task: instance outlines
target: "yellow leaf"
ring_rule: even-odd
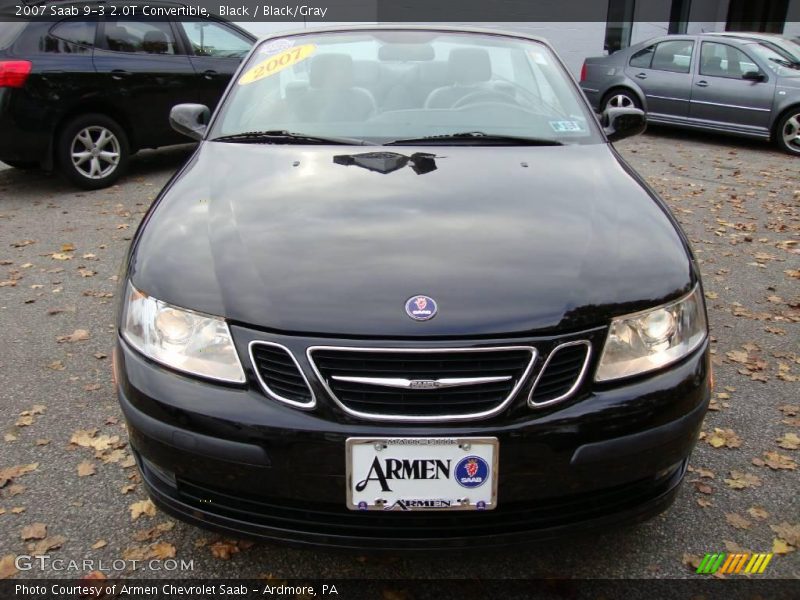
[[[778,538],[774,538],[773,541],[772,552],[776,554],[788,554],[791,550],[786,541]]]
[[[15,564],[16,556],[10,554],[3,556],[0,560],[0,579],[6,579],[10,578],[15,575],[18,571]]]
[[[20,536],[23,541],[46,538],[47,526],[43,523],[36,522],[23,528]]]
[[[136,520],[143,515],[150,517],[154,517],[156,513],[156,507],[150,499],[146,499],[132,504],[129,508],[131,513],[132,520]]]
[[[94,475],[96,471],[94,464],[88,461],[83,461],[78,465],[77,470],[79,477],[84,477]]]

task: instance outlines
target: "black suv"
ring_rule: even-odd
[[[239,63],[256,38],[232,23],[209,19],[192,21],[112,16],[112,5],[98,2],[96,18],[74,17],[59,20],[0,23],[0,160],[16,168],[59,167],[72,182],[91,190],[111,185],[125,172],[130,155],[139,149],[159,147],[184,141],[169,126],[170,107],[183,102],[198,102],[214,107]],[[150,8],[160,4],[148,2]]]

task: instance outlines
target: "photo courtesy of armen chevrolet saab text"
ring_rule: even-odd
[[[133,237],[120,279],[114,377],[136,459],[151,498],[163,511],[197,525],[239,536],[348,548],[431,548],[505,545],[639,522],[668,509],[679,489],[706,410],[712,385],[707,318],[699,272],[686,237],[665,204],[610,144],[645,130],[645,115],[636,107],[609,107],[599,119],[553,49],[540,38],[479,28],[389,25],[336,27],[271,36],[252,47],[214,111],[200,104],[177,104],[169,116],[174,128],[200,143],[158,196]]]

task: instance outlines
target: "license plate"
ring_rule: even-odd
[[[347,496],[347,507],[352,510],[491,510],[497,506],[497,471],[499,447],[497,438],[350,438],[346,440]]]

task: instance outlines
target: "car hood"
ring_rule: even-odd
[[[692,284],[692,266],[684,241],[667,213],[606,144],[553,147],[365,147],[239,144],[204,142],[158,200],[135,237],[129,273],[135,287],[168,303],[220,316],[242,324],[279,331],[352,336],[478,336],[572,329],[606,323],[611,316],[655,305],[687,291]],[[420,293],[436,299],[439,313],[430,321],[416,322],[405,314],[406,299]]]

